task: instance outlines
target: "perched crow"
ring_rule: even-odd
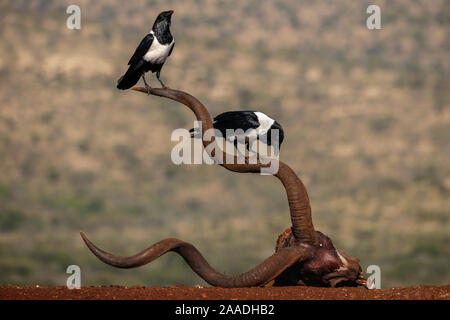
[[[244,142],[248,151],[249,149],[249,139],[254,140],[263,140],[268,146],[272,145],[272,137],[273,129],[278,130],[278,147],[280,147],[284,139],[284,132],[282,126],[276,121],[261,112],[251,111],[230,111],[221,114],[215,117],[213,123],[214,128],[220,131],[223,137],[229,141],[233,142],[236,148],[239,141]],[[242,129],[245,134],[234,134],[230,136],[227,135],[227,129],[237,130]],[[194,137],[196,129],[190,129],[191,137]]]
[[[160,13],[156,19],[149,34],[144,37],[131,58],[128,63],[129,67],[127,71],[118,81],[117,88],[122,90],[129,89],[137,83],[141,76],[147,89],[150,88],[145,79],[145,72],[156,72],[157,78],[163,87],[165,87],[160,78],[160,71],[167,58],[172,52],[175,42],[170,32],[171,18],[174,10],[168,10]]]

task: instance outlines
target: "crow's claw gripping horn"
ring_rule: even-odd
[[[274,279],[287,268],[295,263],[311,258],[313,255],[314,249],[306,245],[284,248],[278,251],[260,264],[247,272],[234,276],[230,276],[219,273],[212,268],[197,249],[192,244],[173,238],[165,239],[154,244],[136,255],[128,257],[120,257],[106,252],[98,248],[88,240],[84,234],[80,232],[81,236],[92,253],[102,261],[115,267],[122,268],[133,268],[147,264],[170,251],[175,252],[182,256],[187,263],[200,277],[213,286],[228,287],[242,287],[261,286]]]
[[[174,251],[181,255],[192,269],[201,277],[213,286],[230,287],[241,287],[263,285],[274,280],[274,285],[306,285],[335,286],[339,284],[352,285],[366,285],[366,281],[362,275],[358,259],[348,256],[341,250],[334,247],[330,239],[325,235],[314,229],[312,221],[310,203],[305,186],[290,167],[279,160],[276,176],[282,183],[286,191],[289,204],[292,226],[285,231],[278,239],[275,253],[250,271],[236,276],[227,276],[217,272],[211,267],[196,248],[190,244],[177,239],[165,239],[153,245],[135,256],[127,257],[119,257],[106,252],[96,247],[81,233],[83,239],[91,251],[102,261],[113,266],[123,268],[130,268],[137,267],[150,262],[169,251]],[[206,107],[194,97],[184,92],[167,88],[149,88],[135,87],[133,90],[174,100],[183,104],[193,111],[198,121],[202,122],[202,138],[203,144],[208,153],[216,162],[230,171],[242,173],[257,173],[268,166],[260,161],[252,164],[247,157],[241,165],[235,155],[233,161],[224,162],[217,159],[228,159],[221,148],[217,147],[214,136],[209,140],[205,139],[205,131],[213,129],[212,119]],[[220,150],[221,154],[216,155],[216,150]]]

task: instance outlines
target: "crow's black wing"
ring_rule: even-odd
[[[217,129],[223,132],[227,129],[232,129],[234,130],[241,129],[245,131],[249,129],[255,129],[260,125],[257,117],[253,111],[230,111],[221,114],[215,117],[213,125]]]
[[[131,67],[136,67],[141,64],[140,63],[143,57],[147,52],[151,46],[154,39],[154,38],[153,34],[147,34],[142,40],[139,45],[136,49],[133,55],[130,59],[128,63]]]

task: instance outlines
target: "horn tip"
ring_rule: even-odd
[[[92,245],[90,241],[87,237],[83,232],[84,231],[79,231],[81,237],[85,243],[89,248],[91,248],[91,244]]]

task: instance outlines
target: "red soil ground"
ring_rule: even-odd
[[[208,287],[196,288],[184,286],[178,286],[169,288],[136,286],[132,287],[113,286],[109,287],[83,287],[78,290],[70,290],[65,287],[40,287],[0,286],[0,300],[55,300],[79,299],[86,300],[136,300],[157,300],[301,300],[305,299],[324,300],[355,300],[414,300],[418,299],[425,300],[450,300],[450,285],[444,286],[422,286],[390,288],[392,289],[369,290],[361,288],[332,288],[298,287],[236,288],[231,289]]]

